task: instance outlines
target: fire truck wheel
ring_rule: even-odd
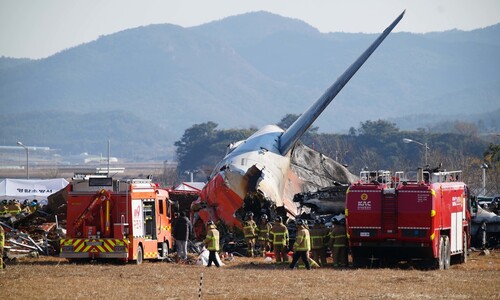
[[[467,239],[468,238],[466,233],[464,233],[463,236],[463,250],[460,261],[462,263],[466,263],[468,258],[468,254]]]
[[[448,236],[445,236],[444,239],[444,269],[449,269],[450,267],[451,261],[450,263],[451,257],[451,249],[450,240]]]
[[[169,256],[169,251],[168,246],[166,242],[164,242],[161,244],[162,252],[162,258],[167,258],[168,254]]]
[[[444,238],[442,237],[441,236],[439,241],[438,248],[438,256],[436,259],[436,268],[440,270],[443,270],[444,268],[444,252],[445,254],[444,247]]]
[[[141,246],[139,246],[137,250],[137,257],[136,264],[138,265],[142,264],[143,258],[143,251]]]

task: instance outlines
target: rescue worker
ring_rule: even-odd
[[[253,257],[254,255],[254,250],[256,242],[257,232],[257,226],[254,220],[253,219],[253,212],[248,212],[247,215],[246,221],[243,222],[243,230],[244,236],[247,246],[247,256],[249,257]]]
[[[219,251],[219,232],[216,227],[216,226],[213,221],[208,221],[207,224],[207,232],[206,237],[203,244],[207,245],[207,249],[209,250],[209,256],[208,260],[207,267],[209,267],[214,263],[216,267],[220,267],[219,263],[216,256],[218,251]]]
[[[5,198],[0,204],[0,216],[1,216],[7,213],[7,208],[8,202]]]
[[[296,221],[297,227],[297,233],[295,242],[293,246],[293,258],[291,263],[289,267],[290,269],[294,269],[300,257],[301,258],[307,270],[310,270],[311,268],[308,257],[309,252],[311,249],[310,234],[307,225],[303,220],[300,219]]]
[[[268,217],[266,214],[262,214],[260,218],[260,222],[257,229],[258,231],[257,241],[257,245],[263,257],[265,257],[266,251],[270,251],[269,240],[269,234],[271,229],[271,225],[268,221]]]
[[[271,242],[273,246],[273,250],[275,255],[275,259],[277,264],[288,263],[288,256],[287,254],[288,250],[289,236],[287,227],[283,224],[282,217],[277,216],[273,225],[269,233],[269,242]]]
[[[347,240],[345,224],[345,218],[334,217],[332,220],[333,225],[330,234],[330,248],[332,252],[333,262],[333,267],[347,267],[348,265]]]
[[[310,229],[311,247],[311,252],[313,260],[322,266],[325,266],[327,263],[326,258],[325,243],[329,233],[325,226],[321,224],[321,219],[316,219],[314,226]]]
[[[8,212],[11,216],[15,216],[21,212],[21,207],[18,201],[16,200],[10,200],[7,208]]]
[[[29,212],[30,214],[36,212],[39,207],[38,202],[35,198],[29,205]]]
[[[0,269],[4,269],[3,258],[4,243],[5,239],[5,232],[3,228],[4,227],[0,225]]]

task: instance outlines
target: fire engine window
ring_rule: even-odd
[[[155,221],[155,210],[154,201],[144,201],[143,204],[144,219],[145,237],[147,239],[156,239]]]
[[[164,212],[164,208],[163,199],[159,199],[159,214],[162,214],[163,216]]]
[[[171,201],[166,201],[167,203],[167,218],[169,218],[170,220],[171,216]]]

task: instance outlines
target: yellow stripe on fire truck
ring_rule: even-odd
[[[128,251],[128,240],[124,239],[125,240],[115,239],[70,239],[66,240],[62,239],[60,242],[60,246],[64,249],[64,247],[71,246],[73,247],[73,252],[114,252],[115,246],[124,246],[126,251]]]

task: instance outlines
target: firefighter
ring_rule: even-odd
[[[0,204],[0,216],[6,214],[7,212],[7,208],[8,202],[5,198]]]
[[[281,217],[277,216],[273,225],[269,233],[269,242],[272,243],[275,256],[276,263],[279,264],[284,263],[288,263],[288,256],[287,254],[288,250],[289,236],[287,227],[284,225]]]
[[[333,225],[332,229],[330,233],[330,248],[332,252],[334,267],[347,267],[348,263],[347,250],[347,240],[345,224],[345,218],[334,217],[332,220]]]
[[[4,243],[5,239],[5,232],[3,228],[4,227],[0,225],[0,269],[4,269],[3,258]]]
[[[219,251],[219,232],[216,227],[216,226],[213,221],[208,221],[207,224],[207,234],[205,239],[204,242],[207,247],[209,251],[209,256],[208,260],[207,267],[209,267],[214,263],[216,267],[220,267],[218,260],[216,256],[218,251]]]
[[[266,214],[262,214],[260,218],[260,222],[257,229],[258,229],[257,244],[259,249],[262,253],[262,256],[265,257],[266,251],[270,251],[269,240],[269,234],[271,229],[271,225],[268,221],[268,217]]]
[[[18,201],[16,200],[13,200],[9,201],[9,204],[7,208],[8,211],[7,211],[11,216],[15,216],[21,212],[21,207]]]
[[[314,226],[310,229],[311,247],[311,251],[313,260],[322,266],[326,266],[326,260],[325,241],[329,234],[325,226],[321,224],[321,219],[316,219]]]
[[[243,231],[245,239],[247,246],[247,256],[249,257],[253,257],[254,255],[254,250],[256,242],[257,232],[257,226],[254,220],[253,219],[253,213],[249,212],[247,215],[246,219],[247,220],[243,222]]]
[[[29,212],[30,214],[36,212],[38,210],[39,206],[38,202],[35,198],[34,201],[33,199],[29,205]]]
[[[295,242],[293,246],[293,258],[291,263],[289,267],[290,269],[294,269],[300,257],[301,258],[307,270],[311,270],[311,264],[310,266],[308,255],[311,248],[310,234],[307,225],[303,220],[300,219],[296,221],[297,227],[297,233]]]

